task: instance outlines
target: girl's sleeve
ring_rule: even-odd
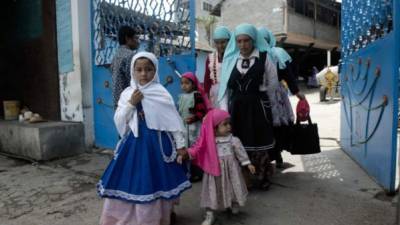
[[[296,80],[292,66],[292,64],[288,62],[286,62],[286,68],[283,70],[279,70],[278,73],[278,78],[283,78],[281,79],[285,80],[288,85],[290,92],[294,95],[298,93],[299,91],[299,89],[297,85]]]
[[[249,159],[248,155],[243,146],[239,138],[235,137],[233,137],[232,141],[234,153],[236,157],[243,167],[244,166],[251,164],[251,162]]]
[[[263,87],[267,89],[265,90],[274,90],[279,86],[279,82],[278,75],[277,67],[269,58],[267,54],[267,58],[265,62],[265,70],[263,78]]]
[[[172,135],[174,139],[176,146],[177,149],[180,149],[186,147],[185,136],[183,132],[179,131],[174,131],[176,132],[171,132]]]
[[[204,116],[205,116],[207,112],[207,108],[201,94],[197,92],[195,92],[194,95],[194,107],[189,109],[189,110],[194,116],[193,120],[190,122],[194,122],[202,120]]]
[[[125,98],[121,98],[118,102],[118,106],[114,115],[114,119],[115,125],[119,134],[121,137],[125,135],[129,128],[129,122],[132,117],[133,119],[133,115],[137,108],[128,102],[123,102]],[[125,93],[123,92],[121,95]]]
[[[210,90],[211,88],[212,82],[210,77],[209,62],[209,58],[207,55],[205,66],[205,70],[204,79],[203,84],[204,82],[204,89],[207,95],[208,97],[209,95]]]
[[[278,79],[277,66],[267,57],[265,64],[265,68],[264,77],[263,81],[262,88],[260,88],[260,91],[265,91],[269,98],[269,102],[271,103],[271,108],[273,124],[275,126],[279,126],[280,124],[279,110],[278,108],[279,104],[278,99],[276,95],[277,93],[277,89],[279,88],[280,84]]]
[[[190,159],[194,159],[197,158],[198,153],[199,155],[200,149],[200,142],[198,138],[193,145],[189,148],[188,147],[188,151]]]

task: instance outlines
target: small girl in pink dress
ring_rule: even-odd
[[[255,168],[251,163],[246,152],[239,139],[231,134],[230,117],[228,112],[218,109],[213,109],[207,113],[202,124],[200,136],[192,147],[188,149],[189,156],[193,161],[193,163],[199,166],[204,172],[202,183],[201,199],[200,203],[201,207],[206,209],[206,218],[201,225],[210,225],[214,222],[215,218],[214,212],[218,210],[224,210],[230,208],[234,214],[238,213],[240,206],[244,206],[248,193],[241,170],[241,166],[247,166],[251,173],[255,174]]]

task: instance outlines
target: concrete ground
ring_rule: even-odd
[[[285,169],[277,170],[272,180],[273,184],[270,190],[265,192],[255,191],[250,193],[247,205],[239,215],[233,216],[225,212],[219,214],[216,224],[250,225],[395,225],[397,197],[387,197],[381,188],[352,160],[338,146],[339,128],[340,102],[319,103],[317,92],[307,93],[307,97],[311,105],[311,114],[314,122],[318,122],[321,141],[322,153],[308,156],[293,156],[285,152],[283,156],[285,161]],[[0,225],[87,225],[98,224],[102,206],[102,200],[96,196],[95,185],[111,158],[112,151],[95,149],[93,153],[44,163],[32,163],[0,156]],[[192,188],[183,195],[180,206],[176,210],[178,214],[178,225],[198,225],[202,222],[203,211],[198,207],[199,201],[200,183],[195,183]],[[297,101],[292,97],[293,102]]]

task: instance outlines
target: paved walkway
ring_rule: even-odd
[[[340,102],[324,103],[318,103],[318,93],[311,93],[306,95],[311,105],[311,113],[313,120],[319,124],[323,152],[317,155],[305,156],[295,156],[285,153],[284,157],[286,169],[277,170],[270,190],[266,192],[257,191],[250,193],[247,205],[239,215],[233,217],[227,213],[221,213],[216,224],[247,225],[378,225],[393,225],[395,221],[396,204],[394,198],[385,196],[381,188],[368,177],[364,171],[341,150],[337,142],[339,135]],[[102,150],[96,150],[91,154],[84,154],[76,157],[49,162],[42,164],[29,163],[0,156],[0,225],[89,225],[98,224],[102,201],[96,196],[95,185],[111,157],[110,151]],[[199,225],[202,220],[202,210],[198,208],[200,184],[196,183],[191,190],[185,193],[177,210],[179,220],[178,225]]]

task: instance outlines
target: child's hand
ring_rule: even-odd
[[[256,172],[256,168],[251,164],[250,164],[247,166],[251,174],[255,174]]]
[[[129,101],[133,106],[137,106],[135,105],[140,102],[143,98],[143,94],[137,89],[136,89],[131,96],[130,100]]]
[[[193,123],[194,119],[194,117],[189,117],[185,119],[186,124],[190,124]]]
[[[182,149],[177,149],[178,156],[177,161],[180,157],[181,159],[179,160],[183,160],[181,161],[188,159],[189,157],[187,150],[184,148],[180,148]],[[179,164],[179,161],[178,162]]]
[[[184,163],[183,162],[183,156],[182,155],[178,155],[177,159],[177,163],[180,164]]]

